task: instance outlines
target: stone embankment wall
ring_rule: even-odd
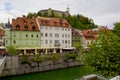
[[[8,56],[6,61],[5,66],[1,74],[0,73],[0,77],[8,76],[17,75],[25,74],[29,73],[38,72],[52,70],[64,68],[75,66],[81,65],[81,63],[80,62],[76,60],[70,59],[66,61],[67,60],[56,60],[58,61],[46,60],[38,63],[36,62],[32,62],[29,64],[21,64],[19,58],[19,56],[11,56],[13,57]]]

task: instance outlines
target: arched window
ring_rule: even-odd
[[[20,29],[20,25],[18,23],[16,26],[16,29]]]

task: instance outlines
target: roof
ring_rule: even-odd
[[[78,29],[74,29],[73,27],[72,32],[72,36],[82,36],[81,31]]]
[[[97,38],[96,33],[95,31],[91,30],[82,30],[81,32],[85,39],[90,40],[95,40]]]
[[[39,23],[40,23],[41,26],[50,26],[53,27],[51,26],[58,27],[71,28],[71,26],[65,19],[53,18],[39,17],[37,18]]]
[[[30,31],[39,31],[38,24],[37,26],[36,19],[35,18],[31,18],[31,19],[24,17],[19,17],[15,19],[12,19],[12,30],[17,30]]]
[[[5,33],[4,29],[0,28],[0,36],[4,36],[5,34]]]

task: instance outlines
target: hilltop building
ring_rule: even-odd
[[[45,14],[49,16],[53,16],[64,17],[68,17],[70,14],[70,10],[68,6],[66,10],[67,11],[62,11],[51,9],[51,8],[43,10],[41,10],[38,12],[42,14],[40,15],[44,15]]]

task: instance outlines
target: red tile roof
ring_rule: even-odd
[[[5,31],[1,28],[0,29],[0,36],[4,36],[5,35]]]
[[[38,20],[41,26],[51,26],[58,27],[71,28],[70,24],[64,19],[54,18],[48,18],[42,17],[38,17]]]
[[[97,38],[96,34],[97,33],[91,30],[84,30],[80,32],[83,34],[83,35],[85,39],[90,40],[95,40]]]
[[[12,30],[17,30],[30,31],[39,31],[38,24],[37,26],[36,19],[34,18],[30,19],[25,17],[19,17],[15,19],[12,19]]]

